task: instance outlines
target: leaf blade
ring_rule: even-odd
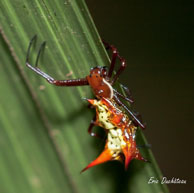
[[[32,192],[45,192],[54,187],[52,192],[60,192],[64,189],[69,190],[66,192],[112,192],[117,190],[113,184],[116,183],[119,188],[119,173],[125,176],[124,172],[119,171],[119,165],[113,173],[112,168],[116,166],[112,163],[104,166],[100,166],[82,175],[78,172],[89,162],[87,161],[96,157],[97,153],[95,150],[100,148],[91,145],[92,141],[99,143],[98,141],[87,136],[85,130],[87,127],[91,116],[90,111],[84,110],[84,105],[80,97],[86,97],[90,96],[90,90],[84,87],[76,88],[56,88],[39,78],[24,66],[25,54],[29,40],[36,32],[39,37],[39,41],[47,39],[47,44],[44,56],[44,60],[41,60],[41,69],[58,78],[62,78],[72,70],[74,77],[83,77],[88,74],[89,68],[92,66],[107,64],[108,60],[100,41],[99,37],[90,18],[86,7],[83,1],[45,1],[39,1],[29,2],[26,0],[19,4],[11,1],[1,2],[2,15],[0,14],[3,28],[19,60],[17,67],[20,69],[20,74],[15,68],[16,78],[20,77],[23,72],[23,82],[13,82],[9,85],[11,90],[5,96],[14,94],[12,85],[22,84],[22,89],[16,90],[16,93],[24,93],[24,99],[28,98],[27,106],[21,105],[16,108],[21,115],[21,122],[25,116],[27,122],[23,125],[33,125],[34,121],[38,123],[37,128],[43,128],[33,132],[34,137],[32,143],[37,150],[37,143],[48,147],[41,149],[34,152],[37,157],[41,160],[39,164],[43,169],[43,175],[41,179],[43,180],[45,175],[50,177],[47,180],[46,176],[42,190],[29,185]],[[56,168],[51,166],[52,164],[47,165],[47,153],[45,156],[44,151],[49,152],[50,148],[56,151],[49,154],[49,159],[54,160]],[[22,161],[28,159],[24,156],[29,154],[20,145],[20,149],[25,152],[14,151],[21,156]],[[26,106],[34,107],[33,116],[37,114],[33,123],[29,118],[31,114],[29,109]],[[26,172],[26,176],[30,175],[32,169],[26,162],[23,164],[30,173]],[[110,176],[105,173],[107,166],[113,166],[108,171],[111,171],[114,176]],[[149,175],[147,174],[134,179],[138,180],[136,184],[142,183],[140,181]],[[150,187],[145,184],[139,189],[150,191]],[[126,186],[127,190],[132,192],[137,186]],[[21,186],[18,192],[25,192],[29,188]],[[45,131],[45,135],[42,134],[40,141],[36,133]],[[3,64],[6,63],[16,65],[14,63],[5,59]],[[25,126],[22,130],[20,135],[25,136]],[[29,126],[28,132],[32,135],[33,128]],[[2,83],[10,80],[2,76]],[[57,172],[56,180],[52,183],[51,179],[55,178],[55,169]],[[19,127],[14,134],[18,136]],[[43,90],[39,90],[42,85],[46,88]],[[65,174],[59,169],[61,168],[65,169]],[[6,92],[6,88],[2,88],[2,92]],[[22,97],[18,95],[18,102]],[[34,61],[34,57],[32,57],[30,61]],[[28,94],[29,90],[33,98]],[[11,76],[15,77],[13,71]],[[22,145],[29,147],[26,143]],[[58,157],[55,159],[56,152]],[[128,177],[125,182],[128,183]],[[45,168],[41,165],[45,164]],[[44,140],[48,142],[43,143]],[[10,59],[10,56],[6,57]],[[142,169],[142,172],[146,171]]]

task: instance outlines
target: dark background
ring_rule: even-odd
[[[178,193],[187,192],[191,192],[193,183],[193,166],[194,162],[193,155],[194,110],[194,43],[194,5],[189,2],[176,1],[176,5],[174,2],[154,1],[137,1],[91,0],[85,0],[88,6],[98,31],[102,38],[116,46],[122,56],[126,58],[128,65],[127,69],[120,79],[122,83],[128,86],[132,91],[135,101],[134,109],[140,112],[144,120],[148,124],[144,133],[150,144],[152,144],[152,150],[164,176],[170,179],[173,177],[188,181],[186,185],[173,184],[169,185],[170,191]]]

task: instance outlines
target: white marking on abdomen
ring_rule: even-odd
[[[113,97],[113,89],[111,85],[110,86],[110,82],[109,84],[103,77],[103,82],[109,87],[110,91],[110,99],[114,98]]]

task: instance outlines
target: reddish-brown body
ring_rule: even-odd
[[[58,86],[81,86],[90,85],[97,100],[94,99],[88,100],[96,109],[96,115],[89,125],[88,131],[91,136],[99,136],[91,131],[93,126],[97,125],[102,127],[106,130],[107,134],[107,139],[104,151],[100,155],[99,157],[86,167],[83,171],[93,166],[104,162],[110,160],[125,160],[125,167],[127,168],[129,163],[131,159],[137,159],[144,160],[136,146],[135,138],[136,126],[139,125],[142,129],[144,126],[141,122],[127,106],[122,102],[120,98],[130,103],[133,103],[133,99],[132,99],[128,88],[122,85],[121,85],[125,93],[124,95],[123,95],[113,88],[114,83],[115,83],[122,72],[125,69],[126,65],[125,59],[121,57],[114,46],[107,43],[103,41],[106,48],[112,50],[112,56],[110,68],[102,67],[103,66],[92,68],[89,75],[83,78],[74,79],[66,80],[55,80],[55,79],[38,68],[38,62],[41,51],[45,45],[45,41],[41,44],[39,52],[37,56],[35,67],[32,66],[29,62],[29,56],[32,45],[38,36],[34,36],[31,41],[28,48],[26,60],[26,65],[32,70],[47,80],[51,84]],[[120,59],[121,64],[114,76],[113,73],[116,62],[116,58]],[[127,113],[130,115],[129,117]]]
[[[112,92],[113,94],[112,88],[109,82],[110,81],[108,77],[107,79],[107,69],[102,67],[95,67],[90,70],[90,76],[89,74],[86,78],[94,93],[97,98],[103,98],[101,97],[108,98],[112,98],[113,96]]]

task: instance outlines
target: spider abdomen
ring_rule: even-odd
[[[134,159],[144,160],[136,146],[135,135],[137,127],[135,127],[133,123],[128,116],[124,113],[122,111],[116,104],[113,99],[110,100],[106,98],[101,98],[100,100],[92,99],[88,99],[88,102],[96,108],[96,118],[95,125],[102,127],[106,130],[107,134],[107,138],[104,150],[103,151],[98,157],[85,168],[81,171],[85,171],[89,168],[107,161],[114,160],[124,161],[125,163],[125,168],[127,168],[131,160]]]

